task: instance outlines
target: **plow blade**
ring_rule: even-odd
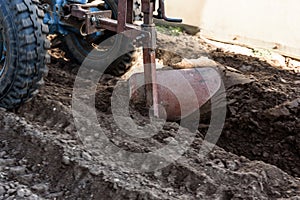
[[[221,85],[221,78],[218,72],[212,68],[191,68],[193,69],[171,70],[166,70],[156,71],[156,86],[153,92],[157,98],[154,102],[158,102],[158,106],[152,106],[158,108],[159,117],[165,118],[170,121],[177,121],[191,114],[196,111],[210,99],[219,89]],[[131,76],[129,80],[130,95],[133,102],[137,102],[145,98],[145,88],[144,90],[145,80],[144,73],[139,73]]]

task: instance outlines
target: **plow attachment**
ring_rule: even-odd
[[[156,0],[141,0],[141,9],[143,13],[143,23],[140,27],[133,23],[133,0],[118,0],[118,14],[117,19],[109,19],[110,11],[104,11],[90,12],[90,9],[84,9],[87,5],[83,6],[77,4],[70,7],[72,16],[85,21],[85,31],[82,35],[89,35],[104,29],[121,34],[130,39],[135,45],[140,43],[143,50],[144,73],[133,75],[129,80],[130,93],[132,101],[139,101],[146,102],[146,107],[153,111],[153,116],[175,121],[185,117],[193,113],[203,105],[217,92],[221,85],[221,79],[217,71],[212,68],[199,68],[180,70],[157,71],[155,60],[156,36],[155,26],[153,22],[153,17],[174,22],[181,22],[181,19],[172,18],[166,17],[164,0],[160,0],[157,11],[158,15],[152,15],[156,8]]]
[[[179,120],[191,114],[197,110],[203,105],[217,92],[221,85],[221,79],[217,71],[211,68],[199,68],[180,70],[157,71],[155,61],[156,33],[155,26],[153,22],[153,17],[175,22],[180,22],[183,20],[166,17],[165,11],[164,0],[159,0],[159,6],[157,11],[158,15],[154,16],[153,13],[155,10],[155,0],[142,0],[143,23],[141,28],[133,27],[127,22],[132,22],[132,0],[119,0],[119,4],[118,9],[119,13],[118,18],[118,22],[116,26],[112,26],[118,33],[122,33],[131,38],[141,38],[143,50],[144,73],[134,75],[129,79],[130,95],[132,100],[135,101],[146,100],[146,106],[152,110],[155,117],[162,118],[174,121]],[[130,32],[126,35],[126,30],[133,30],[136,32]],[[99,24],[105,24],[105,19],[101,19],[103,22]]]
[[[221,78],[218,72],[212,68],[195,68],[191,69],[173,70],[157,71],[151,75],[157,76],[153,79],[157,82],[147,83],[150,85],[150,92],[148,91],[149,87],[143,87],[147,82],[147,78],[152,74],[142,73],[132,75],[129,80],[130,91],[130,95],[134,102],[138,102],[144,99],[147,99],[148,106],[152,107],[154,114],[157,117],[166,119],[172,121],[176,121],[189,115],[196,111],[210,99],[219,89],[221,85]],[[147,93],[150,97],[146,97]]]

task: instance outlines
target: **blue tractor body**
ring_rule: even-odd
[[[66,5],[77,4],[86,4],[88,0],[52,0],[51,4],[50,5],[48,4],[44,5],[45,16],[44,19],[44,23],[48,25],[49,27],[49,33],[51,34],[58,33],[62,35],[66,35],[71,32],[74,33],[79,33],[78,29],[77,29],[62,21],[61,18],[64,17],[65,13],[63,9]],[[90,8],[91,11],[99,11],[99,9],[95,7],[94,8]]]

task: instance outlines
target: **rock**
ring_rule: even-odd
[[[2,186],[0,186],[0,196],[4,194],[5,194],[6,191],[4,187]]]
[[[292,101],[286,102],[285,105],[289,108],[291,109],[299,107],[300,103],[300,98],[296,99]]]
[[[91,169],[90,172],[92,175],[97,176],[101,175],[103,172],[102,170],[95,167],[96,168]]]
[[[272,65],[285,67],[283,66],[286,66],[286,61],[285,57],[279,54],[274,52],[270,52],[271,56],[270,54],[270,59],[266,60]]]
[[[0,154],[0,158],[4,158],[2,157],[4,156],[8,153],[5,151],[1,151]]]
[[[39,193],[43,193],[47,192],[49,188],[47,184],[41,183],[42,184],[37,184],[31,187],[32,189]]]
[[[263,154],[264,159],[265,158],[269,157],[269,153],[265,152]]]
[[[21,175],[25,174],[26,167],[22,166],[15,166],[17,167],[12,167],[9,169],[10,173],[12,173],[14,175]]]
[[[22,189],[24,188],[20,189],[17,191],[17,195],[20,197],[27,197],[31,195],[32,193],[30,190],[26,189]]]
[[[26,175],[21,175],[20,178],[20,180],[27,182],[31,182],[33,178],[33,174],[24,174]]]
[[[288,60],[288,64],[287,68],[288,70],[292,70],[296,72],[299,72],[300,70],[300,62],[296,60],[290,59]]]
[[[252,71],[253,67],[249,65],[241,65],[243,66],[239,69],[244,72]]]
[[[172,65],[172,67],[179,69],[183,69],[197,67],[217,67],[217,63],[211,59],[210,59],[207,57],[201,57],[197,59],[185,59],[185,58],[181,61]]]
[[[277,107],[269,109],[270,110],[265,111],[265,115],[269,118],[272,119],[276,119],[282,116],[288,116],[290,115],[290,111],[284,106],[277,106]]]
[[[16,192],[16,189],[12,188],[10,189],[8,189],[7,192],[8,194],[12,194]]]
[[[288,81],[284,80],[286,79],[280,78],[280,81],[283,83],[288,83]]]
[[[271,119],[276,119],[283,116],[287,116],[291,115],[289,108],[290,109],[294,109],[299,107],[300,103],[300,98],[298,98],[292,101],[288,101],[273,108],[266,110],[265,113],[266,116]]]
[[[10,189],[10,186],[8,185],[4,185],[4,187],[6,190]]]
[[[32,194],[28,199],[29,200],[38,200],[42,198],[39,198],[36,194]]]
[[[1,165],[5,166],[9,166],[14,164],[15,163],[15,159],[4,159],[0,158],[0,167]]]
[[[91,161],[92,160],[92,156],[88,153],[86,152],[82,152],[82,158],[84,158],[86,160]]]
[[[13,196],[9,196],[6,198],[4,199],[7,200],[15,200],[16,199],[14,195]]]
[[[70,165],[70,158],[67,156],[63,156],[62,161],[62,163],[66,165]]]
[[[238,168],[239,163],[236,159],[236,161],[226,161],[226,168],[232,170],[232,171],[236,171]]]

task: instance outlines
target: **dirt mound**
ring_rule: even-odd
[[[221,146],[225,149],[239,155],[243,155],[254,160],[261,160],[279,167],[293,176],[300,176],[300,117],[300,106],[299,102],[300,92],[299,84],[295,81],[300,79],[300,75],[292,71],[277,69],[260,59],[241,55],[237,55],[224,52],[218,50],[211,53],[214,59],[225,65],[229,66],[241,71],[245,74],[250,74],[256,81],[245,85],[236,86],[227,90],[228,107],[229,113],[225,125],[223,134],[218,143]]]

